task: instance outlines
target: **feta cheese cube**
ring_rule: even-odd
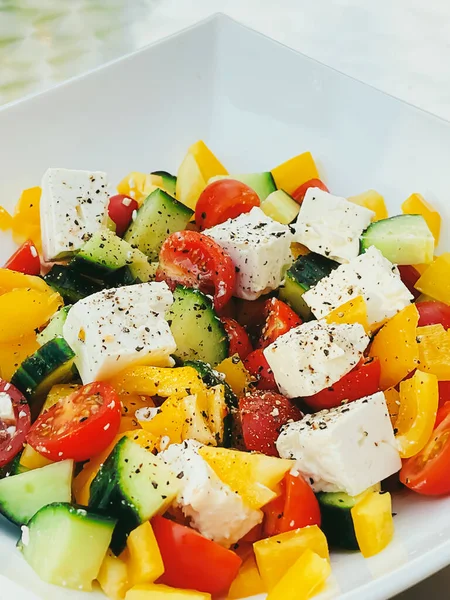
[[[333,409],[306,416],[300,421],[286,425],[283,429],[276,443],[279,454],[282,458],[296,459],[295,467],[310,483],[315,492],[333,492],[342,491],[354,496],[400,470],[401,462],[383,392],[378,392],[372,395]]]
[[[253,509],[245,505],[241,497],[233,492],[227,485],[223,483],[203,458],[198,453],[198,449],[203,445],[193,440],[188,440],[181,444],[173,444],[159,455],[179,478],[182,484],[182,488],[176,499],[176,504],[191,521],[191,526],[198,530],[202,535],[226,547],[230,546],[238,541],[256,525],[262,521],[263,515],[262,511]]]
[[[176,349],[176,344],[164,315],[166,311],[173,301],[173,297],[166,283],[152,282],[101,291],[77,302],[69,312],[63,330],[64,337],[75,353],[75,363],[84,384],[94,381],[107,379],[126,367],[139,364],[158,366],[172,366],[173,362],[170,356]]]
[[[402,281],[397,268],[376,248],[372,246],[363,254],[334,270],[326,277],[322,279],[313,287],[303,294],[303,298],[310,308],[316,318],[323,318],[333,310],[358,295],[362,295],[366,302],[369,325],[377,323],[393,316],[408,305],[414,298]]]
[[[290,247],[293,236],[289,227],[276,222],[265,215],[259,207],[255,207],[250,212],[206,230],[202,232],[216,241],[230,256],[236,268],[236,282],[234,296],[248,300],[252,300],[279,287],[285,272],[292,262]]]
[[[6,424],[15,423],[16,420],[13,407],[12,401],[10,395],[5,392],[0,392],[0,421],[2,421]]]
[[[51,261],[72,254],[79,249],[92,235],[106,224],[109,196],[107,186],[107,175],[103,172],[95,172],[54,168],[50,168],[45,173],[42,180],[42,191],[40,203],[40,210],[43,254],[46,261]]]
[[[345,263],[359,255],[360,239],[361,234],[369,225],[375,213],[367,208],[354,204],[342,197],[335,196],[318,188],[308,188],[295,224],[295,240],[307,246],[310,250],[341,263]]]
[[[330,386],[356,366],[369,342],[369,338],[360,324],[329,324],[319,321],[310,321],[292,329],[281,336],[264,350],[264,354],[273,373],[277,384],[281,392],[289,398],[310,396]]]

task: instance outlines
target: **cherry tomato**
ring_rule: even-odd
[[[262,297],[252,301],[237,299],[236,306],[236,319],[241,325],[245,327],[251,338],[255,339],[257,341],[261,333],[265,320],[264,308],[267,300],[267,298]]]
[[[401,279],[410,292],[414,297],[415,300],[420,296],[421,292],[414,287],[416,283],[420,277],[420,273],[411,265],[399,265],[398,267]]]
[[[39,255],[34,243],[30,240],[28,240],[18,248],[18,250],[9,258],[4,267],[5,268],[23,273],[29,275],[39,275],[41,267]]]
[[[139,206],[136,200],[127,195],[120,194],[111,196],[109,200],[108,211],[109,216],[116,226],[116,233],[118,236],[122,236],[130,225],[133,216],[133,212],[138,210]]]
[[[338,382],[314,395],[304,398],[304,401],[315,411],[332,408],[340,405],[344,400],[351,401],[373,394],[379,390],[380,374],[381,372],[379,358],[367,359],[341,378]]]
[[[257,381],[255,388],[259,390],[266,390],[279,391],[272,371],[263,353],[263,349],[257,349],[250,353],[243,362],[246,369]]]
[[[27,436],[27,441],[36,451],[54,461],[62,460],[71,458],[78,462],[87,460],[104,450],[112,441],[118,432],[120,424],[122,409],[119,397],[113,388],[107,384],[100,382],[96,382],[83,386],[71,394],[61,399],[48,410],[41,414],[32,426]]]
[[[166,281],[172,290],[179,284],[189,287],[197,288],[206,293],[214,293],[214,305],[217,310],[223,309],[232,296],[235,283],[235,269],[231,258],[214,240],[200,233],[193,231],[182,231],[171,234],[165,241],[162,246],[159,257],[159,265],[156,275],[156,281]]]
[[[446,330],[450,328],[450,306],[442,302],[436,301],[425,301],[416,303],[416,306],[419,313],[419,320],[418,325],[419,327],[436,324],[441,324]]]
[[[298,421],[304,416],[299,408],[291,401],[282,395],[271,391],[255,391],[244,396],[239,399],[239,408],[242,431],[245,446],[248,451],[258,451],[270,456],[278,456],[275,443],[280,433],[281,427],[290,421]]]
[[[434,428],[435,429],[439,426],[441,422],[445,420],[445,419],[450,413],[450,401],[448,401],[439,407],[437,413]]]
[[[241,360],[244,360],[253,349],[246,330],[234,319],[227,317],[220,317],[229,339],[229,357],[238,354]]]
[[[264,527],[264,532],[266,536],[270,536],[275,535],[299,528],[314,525],[320,526],[321,522],[321,516],[319,503],[312,489],[300,474],[287,473],[282,483],[283,492],[280,496],[263,508],[265,514]]]
[[[450,401],[450,381],[440,381],[438,382],[439,392],[439,406],[441,406],[447,402],[448,401]]]
[[[11,384],[0,378],[0,393],[5,394],[9,397],[12,405],[14,417],[12,419],[4,418],[0,419],[0,468],[9,463],[23,448],[24,443],[31,424],[30,410],[27,401],[18,389]]]
[[[258,346],[261,348],[265,348],[273,342],[280,336],[288,332],[289,330],[302,324],[302,320],[287,304],[276,298],[269,298],[264,305],[265,322],[262,331]]]
[[[293,192],[292,196],[297,203],[302,204],[307,191],[310,188],[318,188],[324,191],[329,192],[327,186],[319,179],[311,179],[301,185]]]
[[[233,552],[204,537],[192,529],[160,516],[155,516],[151,523],[163,561],[165,569],[164,573],[156,582],[183,589],[191,589],[217,596],[225,597],[232,582],[235,578],[242,563],[241,559]]]
[[[232,179],[222,179],[209,184],[201,193],[196,205],[195,214],[195,220],[201,231],[224,222],[229,219],[236,218],[241,214],[249,212],[254,207],[260,206],[260,200],[257,194],[250,187],[243,183]]]
[[[450,463],[450,414],[448,414],[440,423],[434,431],[427,445],[416,455],[403,461],[403,465],[400,474],[400,480],[404,485],[418,493],[426,495],[441,495],[450,493],[450,479],[449,475]]]

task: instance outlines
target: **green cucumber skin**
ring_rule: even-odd
[[[74,269],[72,267],[55,264],[43,278],[47,284],[60,294],[66,304],[73,304],[82,299],[103,289],[103,285],[99,283],[84,277]]]
[[[356,538],[355,531],[351,514],[351,508],[355,505],[356,499],[348,497],[349,502],[339,502],[339,494],[318,493],[317,496],[319,502],[321,513],[321,528],[327,539],[330,546],[349,550],[359,550],[359,546]]]
[[[155,171],[150,174],[155,175],[161,177],[163,181],[165,187],[168,193],[174,197],[176,196],[176,185],[177,177],[165,171]]]

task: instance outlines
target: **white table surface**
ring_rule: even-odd
[[[450,0],[297,0],[67,0],[0,0],[0,104],[14,100],[29,93],[52,86],[56,83],[174,32],[215,12],[220,11],[320,61],[397,97],[450,120]],[[426,597],[436,600],[447,598],[450,585],[450,567],[399,596],[395,600],[421,600]],[[15,597],[1,581],[0,599]]]

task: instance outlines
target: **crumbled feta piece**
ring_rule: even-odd
[[[92,235],[106,224],[109,196],[107,186],[107,175],[103,172],[95,172],[54,168],[50,168],[45,173],[42,180],[42,191],[40,203],[43,254],[46,261],[52,261],[72,254],[79,249]]]
[[[318,188],[308,188],[295,224],[295,240],[307,246],[310,250],[341,263],[345,263],[359,255],[360,239],[361,235],[371,222],[374,212],[364,207],[356,205],[341,197],[335,196]]]
[[[264,354],[274,375],[277,384],[281,392],[289,398],[310,396],[330,386],[356,366],[369,342],[368,338],[361,324],[338,324],[332,325],[319,321],[310,321],[292,329],[281,336],[264,350]]]
[[[365,253],[352,260],[347,264],[341,265],[303,294],[303,298],[310,308],[316,318],[323,318],[333,310],[358,295],[362,295],[366,302],[369,324],[375,324],[393,316],[408,305],[414,298],[402,281],[397,268],[372,245]]]
[[[286,425],[282,430],[276,444],[281,457],[296,460],[295,468],[309,481],[314,491],[334,492],[343,491],[353,496],[363,491],[400,470],[401,462],[383,392],[378,392],[372,395],[338,407],[306,416],[300,421]]]
[[[3,421],[5,423],[15,423],[16,419],[15,418],[14,410],[11,398],[9,394],[4,392],[0,392],[0,421]]]
[[[217,242],[230,256],[235,266],[236,272],[236,282],[234,296],[248,300],[252,300],[279,287],[283,279],[285,271],[292,264],[292,256],[290,246],[293,236],[289,227],[276,222],[265,215],[259,207],[255,207],[250,212],[225,222],[203,232]]]
[[[173,297],[166,283],[152,282],[112,289],[104,290],[79,301],[71,308],[63,329],[64,337],[75,353],[75,363],[84,384],[94,381],[106,379],[126,367],[139,364],[158,366],[172,366],[173,362],[170,356],[176,349],[176,344],[164,315],[166,311],[173,301]]]
[[[230,546],[238,541],[256,525],[262,521],[263,515],[261,511],[247,507],[240,496],[234,493],[227,485],[223,483],[203,458],[198,453],[198,449],[203,445],[193,440],[188,440],[180,444],[173,444],[158,455],[163,459],[180,480],[182,484],[182,488],[175,501],[176,505],[181,508],[185,516],[191,519],[191,526],[198,530],[202,535],[226,547]]]

